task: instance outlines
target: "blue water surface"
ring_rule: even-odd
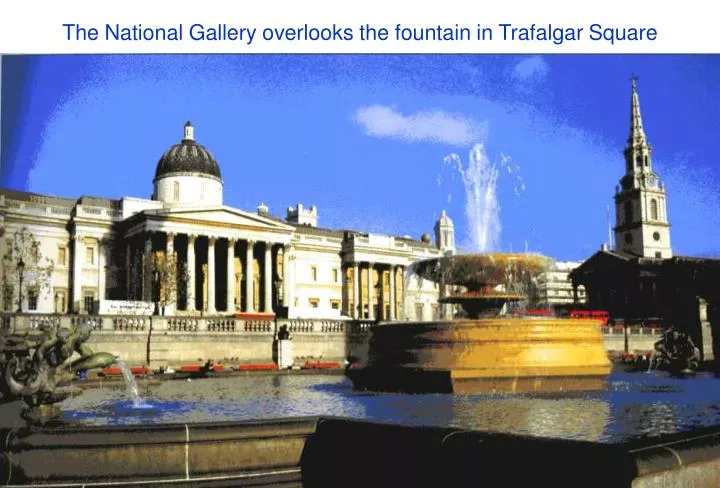
[[[91,425],[143,424],[239,420],[324,415],[416,425],[449,427],[611,443],[637,438],[691,430],[695,428],[720,424],[720,380],[711,375],[700,374],[691,378],[673,378],[662,372],[642,373],[618,373],[611,374],[605,390],[585,393],[476,395],[431,394],[419,395],[357,392],[353,390],[349,379],[337,375],[263,375],[164,381],[158,385],[141,388],[142,401],[138,404],[128,399],[125,388],[116,384],[87,390],[63,403],[65,420]]]

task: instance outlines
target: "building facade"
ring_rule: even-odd
[[[538,277],[538,306],[550,308],[561,305],[576,304],[584,304],[586,299],[584,287],[579,286],[577,292],[577,297],[575,297],[572,283],[569,276],[570,272],[582,264],[582,262],[564,261],[565,262],[558,261],[553,263],[552,267]]]
[[[73,199],[0,189],[0,239],[2,302],[3,311],[64,314],[115,313],[158,313],[168,315],[263,315],[293,318],[430,319],[438,313],[435,307],[439,292],[436,284],[404,276],[408,265],[417,260],[451,253],[455,251],[453,222],[443,213],[436,226],[436,244],[427,233],[418,239],[318,227],[318,208],[299,205],[288,208],[284,219],[273,215],[263,203],[253,213],[223,205],[223,183],[219,164],[209,150],[196,141],[193,125],[186,123],[182,140],[167,150],[157,164],[151,199],[105,199],[85,196]]]

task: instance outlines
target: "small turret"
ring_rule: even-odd
[[[447,215],[445,210],[443,210],[440,217],[436,223],[434,228],[435,232],[436,246],[446,254],[453,254],[455,251],[454,225],[451,219]]]

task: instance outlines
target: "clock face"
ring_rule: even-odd
[[[648,185],[653,187],[656,186],[657,182],[657,177],[653,175],[649,175],[647,178],[647,183]]]

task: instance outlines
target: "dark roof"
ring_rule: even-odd
[[[175,173],[198,173],[214,177],[220,179],[221,175],[219,165],[210,151],[193,139],[183,139],[179,144],[175,144],[162,155],[157,165],[155,179]]]

